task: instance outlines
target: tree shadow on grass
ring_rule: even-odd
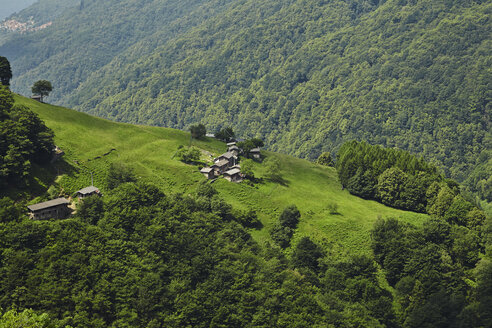
[[[0,190],[0,197],[9,197],[14,200],[26,198],[34,198],[45,194],[50,186],[54,184],[57,177],[62,174],[68,174],[70,175],[78,172],[78,169],[63,159],[60,159],[54,163],[49,163],[42,165],[35,164],[33,163],[30,169],[28,178],[23,181],[10,183],[5,190]]]
[[[279,184],[285,187],[287,187],[290,183],[290,181],[286,179],[281,176],[274,176],[276,177],[271,177],[267,178],[268,181]]]

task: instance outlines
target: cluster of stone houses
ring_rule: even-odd
[[[238,158],[242,150],[236,145],[236,142],[227,143],[228,151],[225,153],[214,159],[214,164],[209,167],[204,167],[199,171],[208,179],[215,179],[222,175],[226,180],[233,182],[241,182],[243,178],[240,170],[240,166],[238,163]],[[255,148],[250,151],[250,155],[254,158],[259,159],[260,157],[260,148]]]
[[[67,217],[71,212],[70,205],[70,201],[67,199],[62,197],[44,202],[31,205],[27,206],[29,213],[29,217],[36,220],[49,219],[62,219]],[[101,195],[99,189],[93,186],[89,186],[80,190],[76,192],[76,196],[81,200],[89,196],[96,195]]]

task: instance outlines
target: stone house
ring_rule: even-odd
[[[238,168],[234,168],[225,172],[224,173],[223,175],[226,180],[233,182],[240,182],[242,181],[242,177],[239,169]]]
[[[235,145],[233,145],[228,148],[228,152],[233,154],[233,155],[237,157],[239,154],[240,148]]]
[[[228,170],[231,165],[230,166],[230,161],[226,159],[221,159],[223,160],[216,161],[211,167],[215,172],[216,175],[220,175],[221,174]]]
[[[249,153],[251,157],[255,158],[256,159],[260,159],[261,157],[261,155],[260,148],[255,148],[251,149]]]
[[[216,163],[220,162],[218,161],[227,160],[229,163],[229,167],[235,165],[237,161],[237,157],[231,152],[226,152],[218,157],[213,161]]]
[[[70,212],[68,205],[71,203],[65,198],[58,198],[52,200],[27,206],[29,213],[31,219],[39,220],[52,218],[55,219],[61,219],[67,217]]]
[[[76,193],[78,198],[81,199],[94,195],[101,195],[99,189],[93,186],[89,186],[80,190]]]
[[[214,179],[216,177],[214,168],[210,167],[205,167],[200,170],[200,172],[208,179]]]

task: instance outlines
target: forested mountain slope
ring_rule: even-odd
[[[87,2],[85,9],[57,22],[52,28],[11,41],[0,48],[0,53],[13,58],[14,75],[13,88],[26,93],[32,81],[41,76],[51,79],[56,84],[53,100],[113,120],[182,128],[200,120],[212,129],[230,125],[245,136],[263,137],[271,149],[312,159],[324,151],[335,151],[345,140],[362,139],[389,147],[395,146],[420,154],[441,166],[449,176],[462,181],[478,162],[485,147],[486,131],[490,130],[490,11],[491,1],[383,1],[341,0],[243,1],[206,1],[174,4],[170,1],[131,2],[127,1]],[[155,12],[165,5],[177,10]],[[171,15],[162,22],[160,18],[164,13]]]
[[[11,37],[0,46],[0,53],[9,58],[13,68],[13,73],[16,78],[11,87],[25,94],[29,94],[33,81],[42,77],[53,82],[55,86],[51,99],[55,102],[68,95],[83,82],[87,80],[91,74],[110,62],[113,58],[138,42],[134,56],[124,55],[126,63],[132,62],[148,50],[164,43],[169,39],[185,31],[191,27],[227,8],[228,1],[187,0],[183,1],[169,0],[139,1],[126,0],[98,1],[91,0],[75,1],[77,5],[73,6],[74,0],[41,0],[41,2],[50,8],[53,3],[59,8],[65,8],[64,12],[58,14],[49,27],[36,32],[17,34]],[[33,6],[23,11],[28,12],[33,11]],[[38,8],[33,12],[38,12],[43,8]]]

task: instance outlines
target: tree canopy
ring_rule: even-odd
[[[51,158],[54,146],[53,141],[53,133],[38,116],[26,107],[19,105],[14,105],[13,98],[7,86],[0,85],[0,188],[4,190],[10,184],[25,185],[28,181],[31,168],[33,164],[46,164]]]
[[[31,90],[34,95],[38,95],[42,97],[40,98],[43,99],[43,97],[48,96],[53,89],[51,82],[46,80],[40,80],[36,82],[35,82]]]
[[[10,81],[12,77],[12,73],[10,63],[6,57],[0,56],[0,83],[6,86],[10,86]]]
[[[202,124],[201,123],[196,125],[191,125],[189,129],[190,129],[190,131],[192,138],[199,139],[205,137],[206,133],[206,127]]]
[[[216,133],[215,132],[215,137],[220,140],[222,140],[226,142],[228,142],[235,138],[235,134],[232,128],[230,127],[225,127],[221,129]]]

